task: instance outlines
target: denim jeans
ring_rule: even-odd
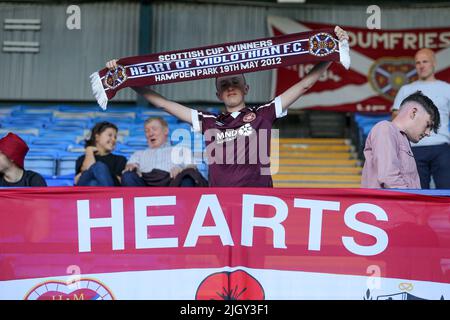
[[[95,162],[90,168],[82,173],[78,182],[77,186],[113,186],[115,185],[109,169],[105,163],[99,162]]]
[[[122,174],[122,177],[121,182],[122,186],[132,187],[137,186],[135,187],[146,186],[145,181],[140,177],[139,177],[135,171],[127,171]],[[190,177],[184,177],[181,182],[180,188],[181,187],[194,187],[195,185],[195,181]]]
[[[436,189],[450,189],[450,144],[442,144],[440,145],[413,147],[412,149],[416,162],[422,189],[429,189],[431,177],[432,176],[436,186]]]
[[[144,181],[141,177],[139,177],[135,171],[127,171],[122,174],[121,182],[122,186],[132,187],[135,186],[146,186],[146,185]]]

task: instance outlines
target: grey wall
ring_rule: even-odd
[[[86,100],[93,101],[90,84],[89,75],[104,66],[106,59],[123,56],[135,55],[138,49],[139,4],[135,3],[105,3],[83,4],[79,5],[81,10],[81,30],[69,30],[66,26],[66,21],[69,16],[66,12],[68,4],[49,5],[18,4],[0,3],[0,46],[5,40],[12,41],[38,41],[40,45],[40,53],[6,53],[0,50],[0,100],[28,100],[37,101],[46,100],[81,101]],[[10,31],[4,30],[4,19],[41,19],[41,31]],[[117,99],[128,100],[135,99],[135,94],[130,90],[124,90],[117,95]]]

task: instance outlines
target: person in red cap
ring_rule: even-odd
[[[24,169],[24,162],[25,156],[29,149],[27,145],[20,137],[15,134],[10,132],[7,135],[0,139],[0,187],[16,187],[47,186],[45,179],[39,174],[33,171]]]

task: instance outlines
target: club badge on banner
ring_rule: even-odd
[[[201,300],[352,299],[365,300],[388,299],[450,299],[450,198],[379,190],[354,189],[178,188],[139,188],[61,187],[63,188],[0,189],[0,220],[9,222],[0,224],[0,299],[55,300],[97,300],[130,299]]]
[[[352,62],[349,70],[345,70],[338,63],[334,63],[323,77],[298,101],[290,109],[323,108],[332,111],[371,112],[389,112],[396,94],[401,86],[416,80],[417,76],[415,68],[414,56],[417,50],[427,47],[435,51],[437,59],[436,77],[441,80],[450,82],[450,32],[449,28],[397,29],[372,30],[341,25],[349,34],[350,57]],[[305,76],[313,65],[311,64],[281,67],[273,71],[272,96],[278,95]],[[332,27],[332,25],[297,21],[289,18],[273,16],[268,16],[269,33],[273,36],[313,30],[319,28]]]

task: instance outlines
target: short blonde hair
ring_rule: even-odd
[[[144,125],[145,126],[152,121],[156,121],[160,122],[160,123],[163,127],[168,128],[168,124],[166,120],[165,120],[161,117],[150,117],[145,120]]]

